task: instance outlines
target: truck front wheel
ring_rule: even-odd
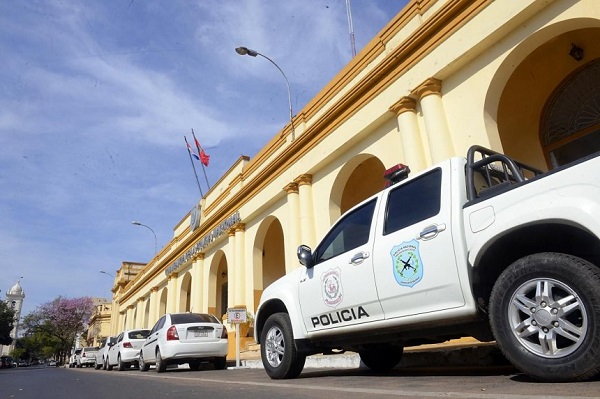
[[[298,353],[294,343],[293,333],[291,324],[288,313],[275,313],[268,318],[264,326],[261,338],[261,355],[263,364],[268,375],[273,379],[285,379],[297,377],[301,372],[305,364],[306,356]]]
[[[490,301],[490,319],[491,327],[498,345],[506,357],[518,368],[536,379],[544,381],[581,381],[592,377],[600,372],[600,270],[592,264],[578,257],[556,253],[540,253],[525,257],[513,263],[500,275],[492,291]]]

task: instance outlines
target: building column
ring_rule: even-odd
[[[202,300],[202,292],[205,288],[204,275],[204,263],[205,253],[199,253],[194,256],[192,266],[192,272],[191,270],[192,278],[191,288],[190,304],[192,312],[204,312]]]
[[[168,288],[167,305],[167,313],[177,313],[177,284],[178,276],[177,272],[174,272],[168,276],[168,280],[167,284]]]
[[[127,315],[127,308],[119,313],[118,323],[116,327],[117,327],[113,335],[115,336],[117,335],[126,328],[125,324],[127,321],[126,313]]]
[[[301,242],[312,247],[315,245],[315,234],[314,211],[312,185],[312,175],[308,174],[303,174],[293,181],[298,184],[299,194],[299,210],[301,233]]]
[[[135,310],[135,306],[133,305],[128,305],[126,312],[127,313],[127,317],[125,326],[125,329],[130,329],[134,328],[133,325],[134,314]]]
[[[455,153],[451,138],[443,105],[441,93],[442,83],[440,80],[431,77],[414,90],[412,94],[419,97],[425,126],[427,134],[432,164],[434,164],[453,156]]]
[[[235,276],[236,284],[235,302],[231,305],[237,306],[246,304],[246,294],[248,292],[248,287],[252,288],[252,280],[251,276],[246,269],[245,256],[245,223],[238,223],[234,226],[235,234],[235,260],[234,258],[236,274]]]
[[[136,316],[136,321],[134,327],[135,328],[142,328],[144,323],[145,309],[145,303],[146,298],[142,297],[141,296],[138,300],[136,308],[137,315]]]
[[[298,184],[294,182],[287,185],[284,188],[287,194],[288,218],[287,228],[285,230],[284,245],[285,243],[285,265],[286,273],[292,271],[288,269],[293,265],[297,265],[296,251],[298,246],[302,244],[301,239],[300,226],[298,222],[300,218],[299,205],[299,191]]]
[[[404,158],[403,163],[407,164],[413,172],[417,172],[426,168],[426,160],[417,119],[416,106],[416,99],[404,96],[388,109],[396,114],[397,122]]]
[[[227,267],[228,297],[228,308],[232,307],[236,304],[237,294],[236,295],[240,282],[238,274],[236,259],[236,241],[235,228],[231,228],[227,230],[228,237],[228,241],[226,254],[227,262]],[[226,309],[222,312],[226,314]],[[217,305],[218,303],[218,297],[217,299]]]
[[[158,319],[158,297],[157,293],[159,288],[155,286],[151,288],[149,299],[150,306],[149,309],[149,314],[148,325],[144,327],[149,329],[155,324]]]

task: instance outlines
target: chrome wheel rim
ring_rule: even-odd
[[[266,357],[268,362],[270,366],[275,367],[279,367],[283,359],[285,352],[285,344],[282,330],[278,327],[272,326],[267,333],[265,342],[266,350]]]
[[[558,280],[541,278],[530,280],[521,285],[512,295],[508,309],[508,320],[513,334],[520,344],[533,354],[546,358],[561,358],[569,355],[578,349],[584,341],[588,326],[588,315],[584,304],[574,289]]]

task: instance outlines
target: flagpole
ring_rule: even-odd
[[[197,174],[197,172],[194,164],[193,161],[191,153],[189,150],[190,149],[189,144],[187,141],[187,139],[184,135],[184,139],[186,143],[191,164],[193,168],[194,173],[197,183],[199,191],[200,191],[201,197],[204,197],[199,181]]]
[[[210,190],[210,186],[205,169],[204,163],[203,162],[199,162],[201,163],[203,172],[208,189],[209,190]],[[191,128],[192,132],[196,146],[197,146],[198,153],[199,157],[201,153],[201,148],[199,145],[199,143],[195,136],[193,129],[192,130]]]

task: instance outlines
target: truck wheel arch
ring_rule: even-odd
[[[600,267],[600,258],[595,258],[590,255],[600,253],[600,242],[595,236],[582,226],[575,225],[567,221],[555,221],[549,222],[545,221],[538,223],[520,226],[507,230],[504,234],[496,236],[481,247],[475,258],[473,265],[473,290],[475,297],[487,307],[493,285],[501,273],[510,265],[519,259],[535,253],[548,252],[564,253],[582,258]]]

